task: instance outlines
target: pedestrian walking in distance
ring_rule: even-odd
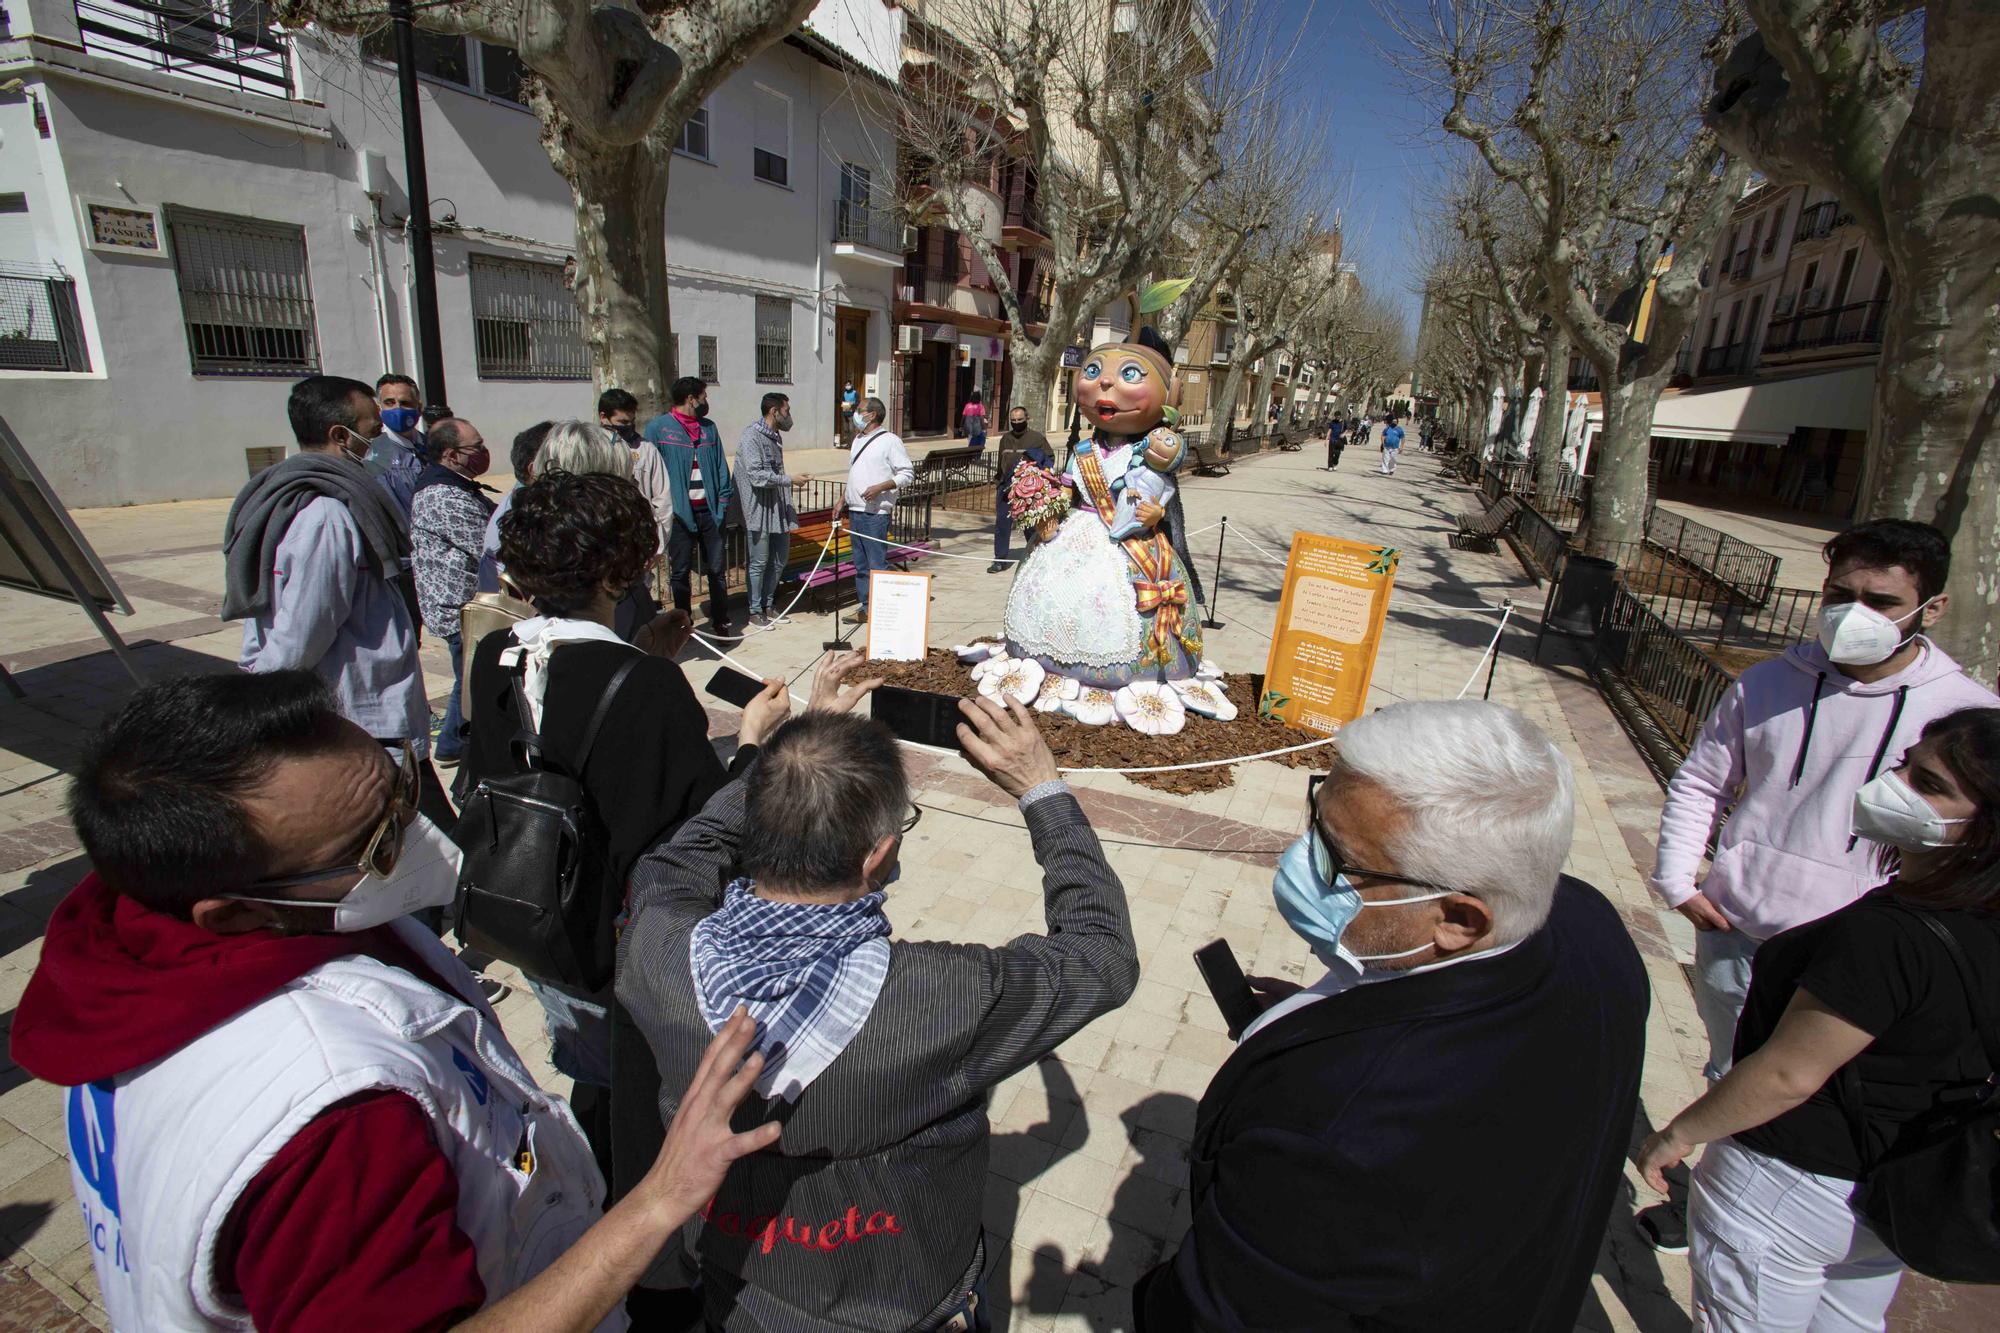
[[[1385,420],[1381,437],[1382,475],[1395,475],[1404,434],[1404,430],[1393,416]]]
[[[1327,462],[1324,470],[1331,471],[1337,467],[1344,449],[1344,438],[1346,431],[1346,422],[1335,416],[1328,429],[1328,447]]]

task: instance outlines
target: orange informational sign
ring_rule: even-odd
[[[1258,710],[1261,715],[1328,736],[1363,712],[1399,556],[1398,550],[1313,533],[1295,532]]]

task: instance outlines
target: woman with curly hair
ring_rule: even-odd
[[[628,476],[544,469],[539,460],[534,481],[518,490],[500,526],[500,559],[507,581],[539,614],[489,634],[475,647],[470,668],[472,716],[464,764],[471,781],[521,772],[512,743],[524,726],[540,734],[544,756],[558,763],[578,749],[588,722],[619,669],[637,657],[580,772],[574,771],[607,831],[606,908],[616,910],[630,866],[641,853],[668,836],[729,779],[709,742],[707,715],[672,656],[686,635],[641,633],[639,646],[623,641],[612,627],[620,599],[657,558],[658,534],[652,509]],[[641,1038],[630,1066],[614,1052],[609,989],[595,995],[532,976],[528,981],[546,1011],[555,1068],[578,1082],[578,1111],[602,1156],[609,1138],[614,1177],[644,1171],[658,1147],[657,1075]],[[780,681],[744,709],[734,766],[745,764],[763,735],[789,712],[788,698]],[[592,1106],[614,1082],[620,1086],[611,1103],[644,1107],[637,1121],[650,1123],[650,1144],[625,1147],[624,1114]]]

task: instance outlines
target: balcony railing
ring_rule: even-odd
[[[76,13],[84,49],[131,64],[178,74],[249,93],[285,99],[294,96],[288,40],[272,29],[272,7],[254,0],[76,0]]]
[[[1729,344],[1709,347],[1702,352],[1699,360],[1697,373],[1704,376],[1737,374],[1744,370],[1749,346],[1748,342],[1737,342]]]
[[[1830,347],[1861,347],[1877,345],[1881,342],[1881,328],[1887,305],[1887,301],[1869,301],[1804,313],[1788,319],[1773,321],[1766,336],[1763,357]]]
[[[1844,211],[1837,200],[1827,200],[1806,209],[1802,212],[1794,237],[1794,245],[1824,238],[1853,221],[1852,215]]]
[[[892,213],[850,199],[840,199],[836,201],[833,242],[865,246],[888,254],[903,255],[902,228]]]

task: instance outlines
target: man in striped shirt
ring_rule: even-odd
[[[718,429],[709,418],[705,382],[697,377],[685,376],[674,381],[670,391],[673,408],[645,425],[643,437],[657,449],[666,467],[671,493],[673,520],[667,539],[672,597],[675,608],[692,611],[691,567],[695,543],[699,539],[710,595],[708,632],[719,637],[733,632],[728,618],[722,527],[732,496],[732,480]]]

